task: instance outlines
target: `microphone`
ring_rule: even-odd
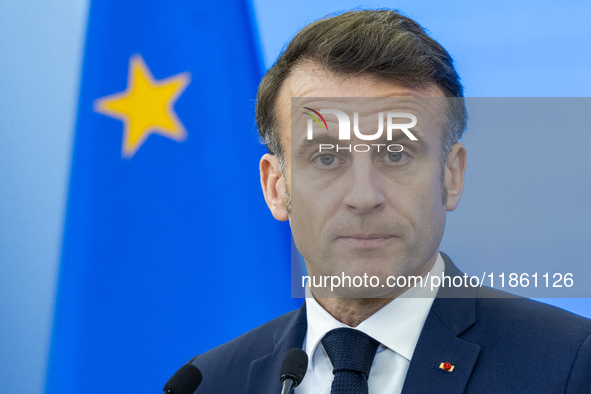
[[[163,390],[163,394],[193,394],[194,392],[202,382],[202,373],[197,367],[191,364],[185,364],[172,376],[164,386]]]
[[[308,356],[301,348],[292,348],[287,353],[282,363],[280,373],[280,377],[282,384],[282,389],[281,394],[290,394],[294,388],[300,384],[306,374],[308,362]]]

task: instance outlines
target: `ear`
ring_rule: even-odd
[[[448,156],[445,172],[445,179],[447,190],[447,211],[453,211],[457,206],[460,200],[463,191],[464,175],[466,167],[466,149],[462,143],[455,143],[452,147]]]
[[[289,218],[285,204],[285,180],[282,175],[279,163],[275,155],[266,154],[261,158],[260,165],[260,171],[261,183],[265,200],[274,218],[280,221],[287,221]]]

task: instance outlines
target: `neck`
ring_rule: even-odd
[[[393,298],[360,298],[356,299],[350,298],[316,298],[316,301],[337,320],[351,327],[356,327],[361,323],[393,300]]]
[[[371,316],[406,291],[408,287],[404,288],[397,288],[387,295],[384,295],[379,298],[350,298],[322,297],[322,291],[318,296],[314,295],[315,300],[329,313],[337,320],[351,327],[356,327],[362,322]],[[418,274],[423,277],[431,270],[438,256],[438,251],[428,262]]]

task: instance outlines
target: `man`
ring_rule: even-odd
[[[462,194],[467,149],[458,141],[466,127],[463,91],[449,54],[413,21],[391,10],[350,12],[314,22],[299,32],[260,83],[256,112],[258,128],[270,151],[259,164],[265,200],[276,220],[289,220],[296,245],[305,259],[309,278],[368,275],[383,284],[390,277],[464,276],[439,249],[447,212],[455,209]],[[416,294],[417,288],[380,286],[309,286],[307,299],[302,308],[282,316],[189,361],[203,372],[203,382],[196,393],[280,393],[279,367],[290,348],[303,348],[309,356],[308,372],[295,393],[591,393],[591,321],[567,312],[521,298],[505,298],[498,292],[464,283],[462,287],[438,286],[430,293]],[[334,120],[304,134],[294,119],[303,106],[310,116],[324,113],[316,109],[353,106],[358,105],[357,121],[362,124],[379,112],[381,118],[393,104],[398,110],[386,120],[391,127],[394,117],[415,116],[417,126],[394,135],[376,137],[385,146],[394,141],[401,149],[354,153],[352,148],[336,150],[341,134]],[[364,365],[358,369],[344,364],[364,353]],[[368,137],[357,132],[347,143],[361,146]],[[318,143],[334,147],[321,152]],[[355,383],[354,391],[342,388]]]

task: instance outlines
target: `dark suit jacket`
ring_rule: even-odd
[[[402,394],[453,393],[536,393],[591,393],[591,320],[573,314],[555,307],[522,298],[439,298],[443,291],[482,292],[497,292],[491,289],[442,289],[430,310],[413,355],[403,388]],[[279,394],[281,390],[279,372],[283,358],[289,349],[302,346],[307,327],[306,312],[304,304],[300,309],[283,315],[191,360],[203,372],[203,382],[195,393],[220,393]],[[447,256],[442,254],[446,263],[445,274],[449,276],[463,276]],[[440,362],[449,362],[455,367],[452,373],[438,368]]]

